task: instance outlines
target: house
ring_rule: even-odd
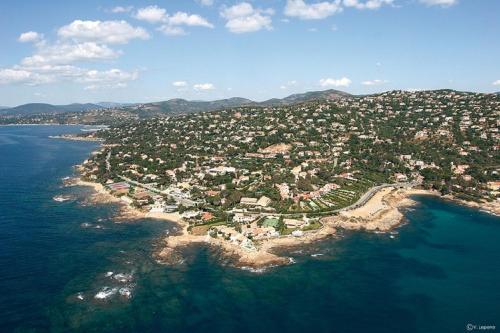
[[[204,221],[208,221],[214,218],[214,215],[210,212],[203,212],[202,215],[202,220]]]
[[[267,207],[271,202],[272,200],[269,198],[265,196],[261,196],[259,199],[255,198],[246,197],[242,197],[240,200],[240,204],[244,205],[253,206]]]
[[[161,213],[165,212],[165,203],[162,201],[156,201],[152,206],[151,204],[150,211],[152,213]]]
[[[254,215],[248,215],[240,213],[236,213],[233,217],[233,222],[240,223],[246,223],[254,221],[256,218],[256,216]]]
[[[237,170],[233,167],[219,166],[215,167],[208,170],[208,173],[215,176],[216,175],[223,175],[227,173],[235,173],[236,171]]]
[[[395,178],[397,182],[406,182],[408,179],[406,175],[404,174],[399,173],[395,173],[394,175],[394,179]]]
[[[284,219],[284,223],[287,227],[288,228],[299,228],[303,226],[306,222],[302,220],[294,219]]]
[[[115,183],[107,184],[106,187],[107,187],[112,191],[118,191],[124,189],[128,190],[130,187],[130,185],[128,183],[124,182],[118,182],[120,183]]]
[[[499,191],[500,189],[500,181],[491,181],[487,183],[488,188],[493,191]]]
[[[191,211],[186,211],[181,214],[182,217],[187,219],[197,217],[202,212],[198,211],[190,210]]]
[[[151,194],[148,191],[140,189],[136,189],[136,190],[133,194],[133,198],[138,202],[142,204],[147,204],[151,198]]]
[[[452,164],[452,172],[457,175],[461,175],[465,173],[465,172],[469,167],[469,165],[465,164],[461,165],[453,166]]]
[[[129,204],[129,205],[133,203],[133,199],[126,195],[125,195],[120,198],[120,199],[127,204]]]
[[[462,175],[463,180],[466,181],[470,181],[472,180],[472,176],[470,175]]]
[[[165,205],[165,212],[169,213],[178,210],[178,206],[174,204],[170,204],[172,205]]]
[[[272,200],[269,198],[265,196],[261,196],[257,201],[256,204],[257,206],[266,207],[270,204]]]
[[[243,197],[240,200],[240,204],[245,205],[256,205],[258,199],[255,198]]]

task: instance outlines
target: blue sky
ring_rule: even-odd
[[[426,89],[449,88],[460,90],[487,92],[500,91],[500,0],[272,0],[248,1],[211,0],[115,1],[28,1],[3,0],[0,4],[0,105],[11,106],[31,102],[64,103],[109,101],[122,102],[141,102],[165,100],[176,97],[207,100],[237,96],[259,100],[312,90],[335,89],[361,94],[397,89]]]

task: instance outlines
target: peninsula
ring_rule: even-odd
[[[177,248],[196,242],[205,242],[219,246],[229,255],[235,255],[239,265],[257,267],[286,263],[288,259],[274,254],[271,250],[277,247],[296,245],[335,235],[337,228],[388,231],[400,223],[403,217],[399,209],[413,203],[409,195],[434,193],[499,215],[499,135],[500,95],[467,93],[446,90],[415,92],[394,91],[368,96],[338,96],[286,105],[230,107],[215,111],[157,117],[119,124],[92,134],[93,138],[103,139],[102,147],[80,165],[82,184],[93,185],[100,193],[120,201],[140,216],[169,219],[179,224],[181,233],[167,237],[158,258],[164,262],[176,257]]]

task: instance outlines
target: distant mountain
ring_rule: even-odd
[[[228,108],[247,106],[270,106],[287,105],[306,102],[314,100],[328,100],[352,96],[351,94],[336,90],[327,90],[323,91],[314,91],[291,95],[281,99],[277,98],[271,99],[261,102],[256,102],[246,98],[236,97],[212,101],[190,101],[183,99],[173,99],[165,101],[139,104],[107,102],[61,105],[55,105],[39,103],[34,103],[26,104],[11,108],[0,109],[0,116],[4,115],[26,116],[42,114],[48,115],[65,113],[70,112],[81,112],[104,108],[123,113],[130,114],[134,117],[145,118],[169,114],[179,114],[212,111]]]
[[[80,112],[95,109],[101,108],[101,106],[94,104],[89,103],[83,104],[75,103],[67,105],[54,105],[42,103],[30,103],[11,108],[1,109],[0,111],[0,115],[14,115],[18,116],[40,114],[55,114],[69,112]]]
[[[248,99],[237,97],[233,98],[211,101],[190,101],[183,99],[172,99],[167,101],[142,104],[125,109],[135,110],[137,112],[146,112],[152,115],[157,114],[172,113],[170,114],[191,113],[207,111],[212,111],[225,108],[238,107],[248,105],[255,105],[258,104]]]
[[[99,103],[95,103],[95,104],[104,108],[115,108],[120,107],[129,106],[137,104],[138,103],[126,103],[108,102],[97,102]]]
[[[226,99],[211,101],[190,101],[183,99],[172,99],[167,101],[134,105],[131,109],[138,113],[145,112],[151,115],[169,113],[175,114],[211,111],[227,108],[247,106],[262,106],[287,105],[315,100],[319,100],[323,99],[328,100],[353,96],[343,91],[333,90],[315,91],[298,94],[294,94],[281,99],[275,98],[260,102],[256,102],[245,98],[237,97]]]
[[[329,100],[352,96],[351,94],[344,92],[332,89],[328,90],[320,91],[314,91],[303,93],[297,94],[293,94],[282,99],[274,98],[257,104],[264,105],[286,105],[300,103],[315,100],[319,100],[323,99],[325,100]]]

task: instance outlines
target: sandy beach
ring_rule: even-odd
[[[415,204],[415,201],[410,198],[411,195],[419,194],[422,195],[439,195],[439,193],[427,190],[409,189],[404,189],[384,188],[376,193],[366,204],[361,207],[348,211],[342,212],[337,216],[323,217],[322,222],[328,225],[345,229],[352,230],[383,231],[387,231],[395,227],[400,224],[404,215],[400,212],[400,208],[409,207]]]

